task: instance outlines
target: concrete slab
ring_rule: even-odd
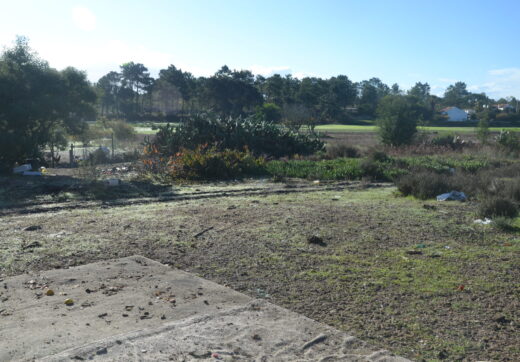
[[[100,262],[63,270],[54,270],[8,278],[0,282],[0,361],[33,360],[56,361],[85,360],[142,361],[241,360],[264,361],[322,360],[371,361],[407,361],[383,351],[376,350],[356,338],[317,322],[262,300],[258,300],[198,277],[139,256],[135,256],[112,261]],[[72,299],[73,305],[65,305],[66,299]]]

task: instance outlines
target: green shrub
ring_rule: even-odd
[[[420,111],[413,98],[409,97],[394,95],[387,95],[381,99],[377,108],[377,114],[378,116],[377,123],[379,127],[379,134],[382,142],[387,145],[395,146],[399,146],[411,143],[413,138],[417,131],[417,122],[420,116]]]
[[[496,139],[497,143],[498,144],[504,148],[509,151],[516,151],[520,150],[520,140],[517,133],[510,131],[506,130],[502,130]]]
[[[483,200],[482,201],[479,208],[479,213],[481,217],[486,217],[493,218],[498,216],[511,218],[517,216],[518,212],[518,208],[516,204],[509,199],[499,196],[497,197],[488,197]]]
[[[282,112],[281,108],[277,105],[273,103],[265,103],[261,106],[256,107],[256,117],[264,121],[278,123],[281,121],[282,117]]]
[[[379,162],[373,160],[368,158],[368,159],[363,160],[360,165],[360,166],[363,176],[368,178],[372,180],[383,180],[385,179],[385,175],[384,171],[385,169],[384,165]]]
[[[302,155],[308,155],[323,149],[323,143],[315,136],[295,132],[274,123],[260,120],[255,117],[243,118],[217,118],[209,116],[196,116],[181,124],[176,128],[169,125],[160,127],[153,141],[145,140],[146,148],[156,147],[160,154],[167,156],[173,155],[183,148],[192,150],[202,144],[214,145],[218,150],[231,149],[243,150],[245,146],[254,154],[258,156],[263,155],[268,156],[279,157],[297,154]]]

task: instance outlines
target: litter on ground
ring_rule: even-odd
[[[454,191],[450,191],[452,192],[442,194],[437,196],[437,201],[465,201],[467,198],[464,192]]]

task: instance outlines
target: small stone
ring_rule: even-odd
[[[108,352],[107,348],[105,347],[102,348],[96,351],[96,354],[99,355],[107,354]]]
[[[72,306],[74,303],[73,299],[69,298],[65,300],[64,303],[64,304],[68,306]]]

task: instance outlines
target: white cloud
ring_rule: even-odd
[[[436,80],[442,83],[448,83],[453,84],[459,81],[460,81],[460,80],[449,78],[439,78]]]
[[[501,69],[497,69],[491,70],[489,72],[490,75],[497,76],[516,77],[516,79],[520,79],[520,68],[505,68]]]
[[[431,94],[441,97],[442,97],[446,89],[446,86],[436,85],[432,85],[431,84],[430,89]]]
[[[474,92],[484,92],[490,96],[496,98],[511,96],[520,97],[520,68],[504,68],[502,69],[496,69],[488,71],[488,81],[484,83],[470,86],[467,88]]]
[[[132,45],[128,43],[116,40],[112,41],[85,43],[71,45],[60,43],[45,41],[36,41],[32,46],[37,49],[41,57],[49,62],[50,66],[60,69],[71,66],[88,71],[88,78],[92,81],[96,81],[102,76],[111,71],[119,71],[119,66],[124,63],[131,61],[144,64],[150,71],[153,76],[157,76],[160,69],[164,69],[173,64],[178,68],[192,73],[196,76],[208,76],[214,73],[216,69],[208,69],[197,64],[189,63],[180,59],[173,54],[153,49],[141,44]]]
[[[297,78],[301,80],[301,79],[309,77],[316,77],[316,75],[311,73],[303,72],[295,72],[293,75],[294,78]]]
[[[72,9],[72,16],[74,23],[79,29],[87,31],[91,31],[95,30],[96,26],[96,16],[92,11],[85,7],[79,6]]]
[[[254,65],[249,67],[249,69],[253,74],[258,75],[266,76],[266,77],[270,76],[274,74],[278,74],[282,75],[291,74],[291,68],[286,66],[268,66]]]

